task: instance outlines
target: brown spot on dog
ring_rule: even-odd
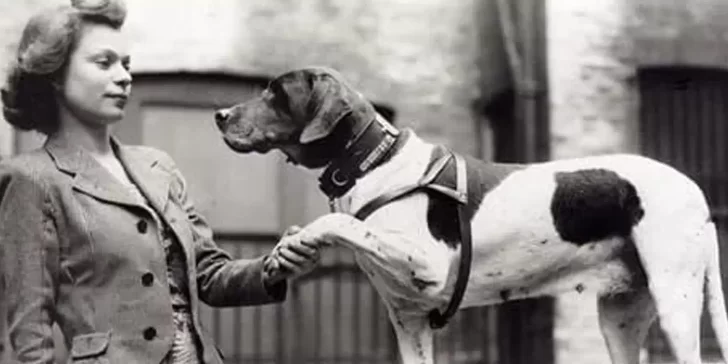
[[[557,187],[553,193],[550,209],[554,222],[554,226],[562,240],[578,245],[599,241],[609,237],[628,237],[631,233],[632,229],[643,217],[645,213],[636,189],[632,183],[613,171],[605,169],[584,169],[571,172],[557,172],[554,176]]]
[[[543,240],[539,243],[543,245],[544,245],[548,243],[548,240]]]
[[[486,276],[489,277],[497,277],[502,275],[502,272],[498,271],[499,272],[492,272],[486,273]]]
[[[580,283],[575,286],[575,290],[579,293],[581,293],[585,290],[585,286],[581,283]]]

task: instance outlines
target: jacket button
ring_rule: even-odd
[[[148,223],[144,220],[140,220],[137,224],[137,228],[138,232],[143,234],[146,233],[148,227]]]
[[[156,329],[153,327],[147,327],[143,332],[143,336],[145,340],[150,341],[154,339],[156,337],[157,333]]]
[[[142,284],[147,287],[151,286],[154,280],[154,276],[152,273],[148,272],[146,273],[144,273],[141,278]]]

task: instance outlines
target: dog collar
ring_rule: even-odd
[[[395,148],[404,138],[399,137],[403,134],[378,115],[365,126],[365,127],[346,147],[341,158],[336,159],[327,167],[319,178],[319,187],[331,200],[341,197],[356,184],[356,180],[389,158]]]

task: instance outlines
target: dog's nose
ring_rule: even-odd
[[[223,127],[225,122],[228,118],[230,114],[229,110],[227,109],[220,109],[216,111],[214,116],[215,118],[216,123],[219,128]]]

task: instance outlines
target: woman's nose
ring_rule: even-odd
[[[127,87],[131,85],[132,81],[132,76],[129,70],[121,66],[121,70],[116,74],[115,82],[119,85],[123,87]]]

